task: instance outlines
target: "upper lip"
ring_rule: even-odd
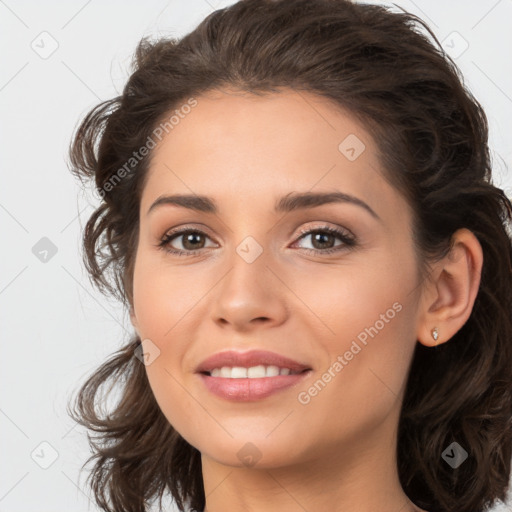
[[[230,367],[243,367],[247,368],[260,365],[268,366],[273,365],[283,368],[288,368],[294,372],[299,372],[311,369],[308,365],[300,363],[289,358],[273,352],[261,350],[253,350],[241,352],[231,350],[217,353],[209,357],[200,363],[196,369],[196,373],[209,372],[215,368]]]

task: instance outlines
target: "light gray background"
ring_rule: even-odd
[[[126,342],[131,326],[127,315],[116,302],[106,299],[90,286],[80,258],[80,232],[97,202],[92,195],[83,196],[65,164],[68,142],[78,121],[96,103],[119,94],[128,76],[131,57],[139,38],[146,35],[182,36],[214,9],[234,3],[209,0],[91,1],[48,2],[0,0],[1,65],[0,70],[0,159],[4,185],[0,188],[0,220],[2,228],[2,270],[0,276],[0,306],[2,341],[0,404],[1,453],[0,512],[84,511],[97,510],[85,485],[86,471],[79,480],[79,469],[89,454],[85,432],[68,417],[64,409],[71,392],[77,390],[86,376]],[[395,3],[426,20],[465,74],[467,83],[486,110],[490,125],[490,143],[495,163],[496,184],[512,191],[512,154],[512,0],[451,1],[399,0]],[[57,252],[43,263],[33,252],[34,246],[45,236],[55,245]],[[59,45],[51,55],[52,45]]]

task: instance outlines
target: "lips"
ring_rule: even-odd
[[[218,398],[234,402],[248,402],[261,400],[287,389],[292,389],[297,386],[312,374],[312,368],[308,365],[270,351],[254,350],[243,352],[231,351],[216,353],[202,362],[196,369],[196,374],[207,390]],[[262,367],[273,368],[273,376],[255,377],[244,376],[239,374],[246,368],[261,372]],[[228,372],[229,377],[219,376],[217,372],[221,369],[221,373],[231,367],[236,376]],[[277,368],[289,369],[291,373],[275,375]],[[211,375],[212,370],[216,370],[216,376]]]
[[[288,368],[294,373],[300,373],[306,370],[311,370],[311,367],[307,365],[270,351],[254,350],[244,352],[230,351],[218,352],[200,363],[196,369],[196,373],[209,374],[213,369],[225,367],[236,367],[249,368],[262,365],[265,366],[276,366],[280,368]]]

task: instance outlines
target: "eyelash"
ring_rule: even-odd
[[[353,235],[349,235],[345,232],[328,226],[322,226],[317,228],[306,230],[301,230],[301,236],[296,241],[300,240],[308,235],[325,232],[334,235],[344,243],[336,247],[323,250],[317,249],[301,249],[308,254],[329,254],[345,250],[356,245],[356,239]],[[169,247],[172,240],[181,236],[192,233],[208,236],[205,232],[197,229],[188,228],[184,228],[166,234],[156,246],[160,249],[177,256],[195,256],[205,248],[187,251],[175,249],[170,249]]]

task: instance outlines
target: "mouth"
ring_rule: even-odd
[[[272,352],[254,350],[246,352],[228,351],[215,354],[204,361],[196,368],[196,372],[208,391],[217,397],[227,400],[243,402],[260,400],[274,394],[296,386],[309,376],[313,371],[311,366]]]
[[[293,370],[287,367],[280,367],[273,365],[256,365],[258,366],[244,367],[238,366],[232,367],[226,366],[215,368],[210,371],[206,371],[198,372],[204,375],[216,378],[247,379],[259,379],[269,377],[274,377],[288,375],[296,375],[310,371],[309,367],[300,371]]]
[[[294,375],[312,369],[308,364],[302,363],[282,355],[273,352],[262,350],[252,350],[244,352],[230,350],[217,353],[209,357],[199,364],[195,371],[198,373],[207,374],[212,377],[237,378],[254,378],[275,377],[279,375]]]

